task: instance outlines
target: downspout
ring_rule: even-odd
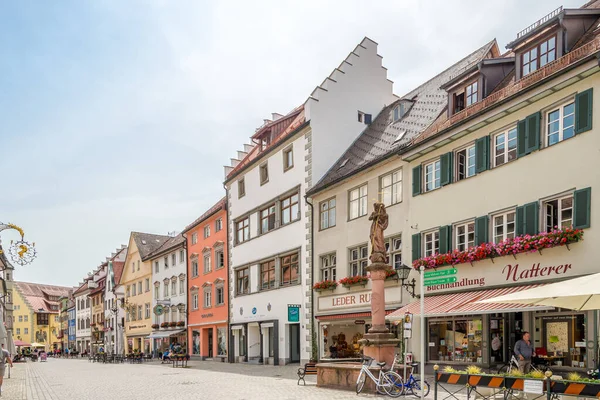
[[[318,360],[320,352],[319,351],[318,341],[316,337],[315,321],[314,310],[314,292],[313,288],[314,284],[314,245],[313,247],[314,239],[314,226],[313,222],[314,218],[314,207],[313,203],[308,201],[308,197],[306,194],[304,195],[305,201],[311,208],[310,231],[310,239],[311,249],[310,266],[311,284],[310,289],[311,311],[311,352],[309,360],[314,361]],[[316,345],[317,349],[317,360],[312,360],[313,356],[313,349]]]

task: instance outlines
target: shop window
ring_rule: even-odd
[[[448,320],[430,320],[428,325],[429,341],[429,361],[454,361],[472,363],[482,363],[482,319],[450,319]]]
[[[336,225],[336,199],[335,197],[324,201],[320,203],[320,229],[323,230],[332,227]]]
[[[475,225],[474,221],[470,221],[462,224],[455,225],[454,229],[455,233],[455,248],[459,251],[464,251],[471,247],[473,247],[475,243]]]
[[[271,289],[275,287],[275,260],[271,260],[260,264],[261,278],[261,287],[263,290],[267,289]]]
[[[402,170],[397,170],[385,175],[380,178],[380,201],[386,206],[390,206],[398,203],[402,201]]]
[[[475,164],[476,157],[475,144],[456,152],[456,180],[458,181],[474,176],[476,172],[476,162]]]
[[[586,317],[582,314],[573,314],[561,313],[558,315],[536,316],[535,321],[535,334],[533,339],[536,344],[536,353],[541,354],[545,353],[548,357],[552,357],[552,362],[553,366],[558,366],[580,368],[585,368],[588,361],[586,347],[587,343],[586,330]]]
[[[288,285],[295,284],[299,282],[299,261],[298,263],[299,256],[297,252],[293,254],[281,257],[280,262],[280,273],[281,285]]]
[[[332,253],[321,257],[321,281],[330,280],[334,281],[337,279],[336,270],[336,253]]]
[[[573,197],[570,195],[565,197],[560,198],[544,202],[544,206],[543,208],[545,215],[545,229],[548,233],[554,229],[559,229],[570,228],[573,224]]]
[[[192,354],[197,355],[201,354],[200,353],[200,331],[196,330],[192,330]]]
[[[218,327],[220,328],[217,328],[217,341],[218,345],[217,354],[220,356],[226,356],[227,354],[227,333],[226,328],[222,327]]]
[[[269,357],[274,357],[274,328],[269,326],[268,331],[269,351]]]
[[[550,111],[546,115],[546,145],[550,146],[574,136],[575,134],[574,127],[575,113],[575,104],[572,99],[570,102]]]
[[[239,331],[240,333],[238,336],[239,356],[245,357],[247,349],[246,348],[246,338],[245,334],[241,331]]]
[[[236,270],[236,294],[249,294],[249,268],[247,267]]]
[[[493,239],[496,244],[508,239],[513,239],[515,235],[515,211],[513,210],[508,212],[494,215],[492,216],[493,226]]]
[[[397,270],[401,268],[402,264],[402,243],[401,236],[396,236],[386,240],[385,247],[386,245],[386,250],[389,255],[390,263],[393,268]]]
[[[367,245],[362,245],[349,250],[350,259],[349,268],[349,276],[366,276],[367,259],[368,255],[368,249]]]
[[[502,132],[494,136],[494,166],[499,166],[514,160],[517,158],[517,128],[513,127],[507,131]]]
[[[425,256],[431,256],[439,252],[439,230],[435,230],[427,233],[423,233],[424,253]]]
[[[367,214],[367,185],[365,184],[358,188],[349,191],[349,196],[348,194],[349,202],[349,218],[350,220],[358,218]]]

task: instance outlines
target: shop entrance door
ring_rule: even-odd
[[[296,363],[300,362],[300,324],[293,324],[289,325],[290,329],[290,363]]]
[[[208,357],[211,358],[213,357],[213,329],[211,328],[209,329],[208,330]]]
[[[490,358],[490,365],[504,364],[507,360],[506,356],[507,354],[507,343],[505,333],[506,330],[504,318],[491,316],[490,319]]]

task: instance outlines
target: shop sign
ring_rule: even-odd
[[[364,325],[366,323],[365,320],[356,320],[353,322],[357,325]]]
[[[301,305],[288,304],[288,322],[299,322],[300,306]]]
[[[145,328],[148,326],[146,325],[131,325],[128,327],[130,330],[133,329]]]
[[[206,313],[208,314],[203,314],[202,313],[201,318],[209,318],[213,317],[213,314],[212,313]]]
[[[319,311],[356,308],[359,309],[369,310],[371,302],[371,291],[362,291],[342,295],[318,296],[318,307]],[[400,304],[401,290],[396,286],[385,287],[385,296],[386,304]]]

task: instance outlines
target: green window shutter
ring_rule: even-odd
[[[451,183],[452,183],[453,157],[453,152],[449,152],[442,155],[440,159],[441,169],[441,178],[440,183],[442,187]]]
[[[489,169],[489,152],[490,140],[489,136],[484,136],[484,137],[477,139],[475,143],[475,157],[476,173],[480,173],[488,169]]]
[[[592,88],[577,94],[575,98],[575,133],[578,134],[592,129],[593,98],[593,92]]]
[[[422,167],[423,166],[419,165],[413,168],[413,174],[412,178],[413,180],[412,184],[413,188],[413,196],[417,196],[417,195],[421,194],[422,171]]]
[[[518,122],[517,129],[517,157],[519,158],[527,155],[526,146],[527,142],[526,129],[526,120],[522,120]]]
[[[444,226],[440,227],[439,232],[439,254],[443,254],[447,253],[452,250],[452,225],[447,225],[449,226]]]
[[[523,234],[535,235],[540,233],[539,226],[539,204],[537,201],[523,205],[523,222],[524,220],[523,229]]]
[[[418,233],[412,235],[412,260],[414,261],[420,258],[421,258],[421,235],[422,234]]]
[[[541,114],[542,113],[538,112],[531,115],[526,118],[526,150],[527,154],[539,149],[540,139],[540,128]]]
[[[488,216],[483,216],[475,219],[475,246],[488,242]]]
[[[590,225],[591,207],[591,187],[590,187],[574,191],[574,205],[573,228],[580,229],[589,228],[591,224]]]
[[[520,206],[516,208],[516,235],[518,236],[524,234],[524,206]]]

